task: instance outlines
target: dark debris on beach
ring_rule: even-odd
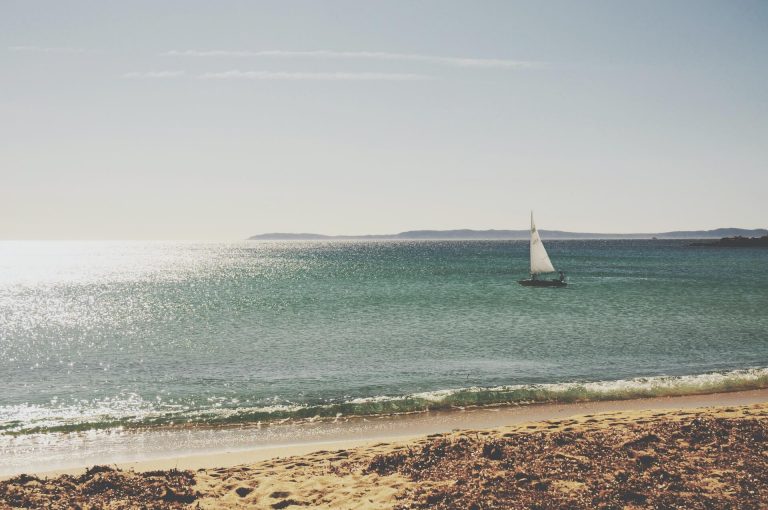
[[[22,475],[0,482],[0,508],[71,509],[133,509],[137,508],[170,509],[186,508],[197,499],[198,495],[194,489],[195,481],[193,472],[175,470],[142,472],[124,471],[106,466],[94,466],[79,476],[63,475],[54,479],[39,478],[34,476]]]
[[[753,509],[768,508],[768,420],[698,417],[687,420],[625,425],[600,429],[524,432],[485,437],[481,433],[435,439],[420,447],[397,451],[375,457],[364,470],[381,475],[399,473],[416,482],[416,487],[403,496],[397,508],[406,509],[582,509]]]
[[[239,508],[279,508],[322,505],[340,496],[343,508],[354,508],[382,485],[397,488],[385,506],[405,510],[432,509],[509,510],[596,509],[610,510],[655,509],[740,509],[747,510],[768,509],[768,408],[744,407],[739,409],[651,412],[641,415],[602,414],[489,431],[469,431],[439,434],[411,443],[375,445],[350,451],[316,452],[308,456],[266,461],[259,465],[206,470],[196,473],[175,470],[138,473],[97,465],[79,476],[64,475],[50,480],[24,475],[0,482],[0,508],[105,509],[153,508],[167,509],[223,506],[227,497]],[[312,478],[331,475],[324,487],[311,483]],[[338,480],[356,481],[348,486]]]

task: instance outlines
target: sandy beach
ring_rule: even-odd
[[[685,409],[701,407],[740,405],[768,402],[768,389],[654,398],[527,405],[511,405],[459,408],[451,410],[309,421],[293,424],[256,425],[232,427],[184,427],[100,433],[71,434],[65,442],[78,445],[58,456],[47,455],[48,451],[56,444],[48,438],[36,449],[38,459],[31,462],[16,462],[12,451],[4,452],[0,472],[0,480],[22,473],[51,477],[66,474],[78,474],[91,465],[108,465],[127,470],[197,469],[215,467],[226,467],[280,457],[305,454],[322,449],[346,449],[379,443],[409,440],[428,435],[467,429],[489,429],[530,422],[566,418],[570,416],[615,411],[659,409]]]
[[[0,391],[0,510],[22,508],[64,510],[200,509],[499,510],[768,510],[768,86],[768,1],[418,1],[181,1],[0,0]]]
[[[390,418],[412,434],[370,437],[160,459],[57,473],[15,476],[0,483],[0,505],[36,507],[128,508],[146,506],[164,508],[282,508],[308,506],[315,508],[643,508],[761,508],[768,504],[768,442],[768,391],[755,391],[658,399],[487,409],[436,417],[425,416]]]

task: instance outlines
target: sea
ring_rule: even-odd
[[[516,282],[528,276],[528,243],[524,241],[395,241],[89,242],[0,242],[0,469],[12,470],[55,446],[95,435],[180,427],[187,429],[324,420],[504,404],[521,405],[705,393],[768,387],[768,249],[695,247],[685,240],[544,240],[555,267],[567,272],[567,288],[530,288]]]

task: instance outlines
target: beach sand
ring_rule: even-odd
[[[308,444],[281,451],[279,458],[258,458],[260,454],[274,456],[274,451],[220,453],[189,460],[183,467],[199,466],[189,470],[154,470],[166,460],[132,465],[122,471],[107,466],[49,478],[22,475],[0,482],[0,507],[21,506],[44,508],[125,508],[142,507],[173,508],[411,508],[768,508],[768,403],[749,403],[756,398],[768,402],[764,391],[598,404],[615,408],[568,414],[574,407],[551,407],[549,418],[481,429],[471,426],[450,432],[389,441],[336,443],[324,448]],[[692,407],[701,402],[725,404],[713,407]]]

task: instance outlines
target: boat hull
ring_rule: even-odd
[[[519,280],[518,282],[520,285],[534,287],[566,287],[567,283],[563,281],[557,279],[545,280],[538,280],[526,279],[524,280]]]

